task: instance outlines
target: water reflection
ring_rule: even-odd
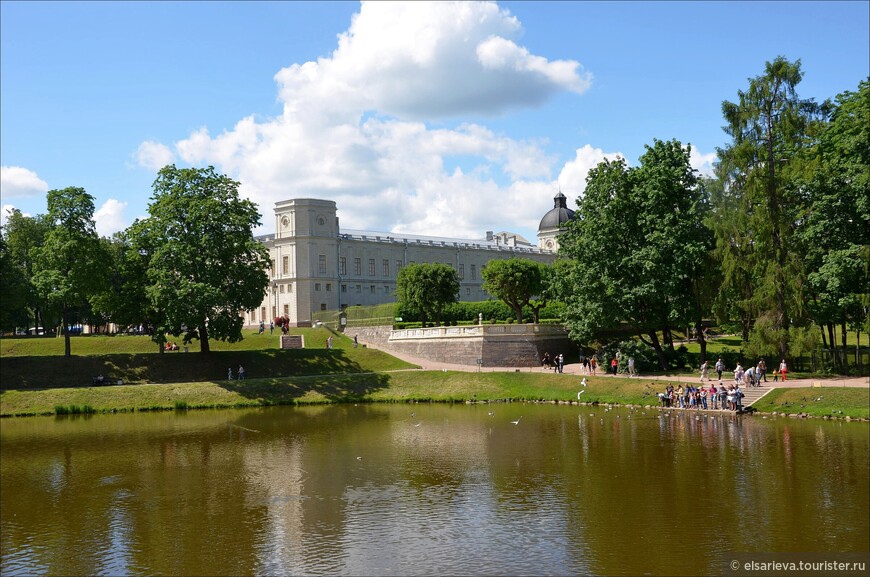
[[[722,574],[728,551],[868,551],[868,437],[867,424],[734,417],[730,415],[513,404],[497,406],[399,405],[333,406],[58,418],[13,419],[1,421],[0,565],[3,575],[284,574],[414,575],[425,574]]]

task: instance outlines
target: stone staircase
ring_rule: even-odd
[[[744,408],[751,406],[756,401],[773,389],[770,382],[766,383],[762,382],[759,387],[742,387],[741,389],[744,394],[742,404]]]

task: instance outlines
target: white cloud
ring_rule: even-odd
[[[485,230],[501,230],[515,225],[535,228],[558,189],[551,179],[557,159],[543,151],[543,141],[512,139],[473,122],[433,128],[425,122],[471,114],[496,115],[513,108],[540,104],[555,94],[568,91],[582,94],[592,80],[577,61],[549,61],[515,44],[522,29],[517,19],[494,3],[446,2],[377,3],[363,2],[347,31],[339,35],[337,48],[330,56],[284,68],[275,75],[284,112],[277,118],[259,122],[252,116],[241,120],[231,129],[214,136],[204,127],[172,147],[183,161],[196,165],[212,164],[242,183],[242,193],[260,205],[266,231],[270,230],[273,203],[289,198],[308,197],[336,200],[343,228],[348,228],[480,238]],[[169,147],[148,141],[140,147],[141,165],[158,156],[152,168],[172,155]]]
[[[588,144],[576,150],[575,158],[565,164],[558,178],[559,187],[568,199],[568,207],[573,209],[573,201],[585,192],[586,179],[590,170],[606,159],[611,161],[626,157],[620,152],[613,152],[607,153],[600,149],[594,148]]]
[[[0,210],[0,226],[5,226],[7,223],[9,215],[17,208],[11,204],[4,204]],[[30,217],[31,215],[22,211],[22,216]]]
[[[714,168],[713,166],[717,159],[717,155],[716,152],[704,154],[700,153],[693,145],[690,152],[690,165],[695,169],[703,176],[711,177],[714,176]]]
[[[36,173],[26,168],[14,166],[2,166],[0,169],[0,194],[4,198],[36,196],[44,193],[48,191],[48,184],[38,177]]]
[[[109,237],[114,233],[125,229],[128,225],[124,217],[124,211],[128,203],[109,198],[94,214],[94,217],[97,233],[101,236]]]
[[[173,163],[175,155],[166,145],[152,141],[144,141],[139,146],[133,156],[139,166],[156,171],[158,171],[165,166]]]

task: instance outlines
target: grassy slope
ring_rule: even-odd
[[[401,370],[414,367],[380,351],[361,347],[354,349],[351,340],[341,335],[334,338],[334,350],[324,348],[330,332],[325,329],[295,329],[305,337],[306,350],[277,350],[277,335],[249,333],[239,344],[213,343],[213,354],[205,356],[192,353],[157,353],[148,337],[119,337],[87,336],[73,338],[73,359],[62,358],[63,339],[0,339],[2,391],[0,395],[0,416],[52,414],[57,406],[86,405],[97,411],[121,411],[171,409],[177,406],[198,407],[226,407],[305,403],[370,401],[400,402],[411,401],[443,401],[448,402],[518,400],[576,401],[580,388],[577,375],[532,372],[490,373]],[[774,391],[755,405],[758,411],[803,412],[819,416],[832,414],[868,418],[868,389],[823,388]],[[664,389],[666,382],[591,377],[580,401],[629,404],[658,404],[654,393]],[[106,376],[122,376],[127,383],[154,383],[158,384],[88,387],[91,376],[103,369]],[[235,373],[240,362],[245,365],[249,380],[226,382],[226,368],[232,366]],[[810,394],[823,397],[824,402],[813,402],[811,407],[799,407]]]
[[[854,418],[870,418],[870,389],[860,388],[832,387],[821,387],[819,388],[782,389],[775,389],[758,401],[753,404],[753,408],[761,412],[794,413],[804,413],[814,416],[834,416],[839,417],[848,416]]]
[[[244,366],[249,378],[320,374],[353,373],[410,368],[414,366],[382,352],[362,347],[354,348],[350,339],[341,335],[335,337],[333,350],[326,350],[326,340],[332,333],[325,329],[294,329],[305,338],[305,350],[279,350],[278,335],[249,333],[238,343],[212,342],[212,352],[207,355],[200,354],[198,344],[194,344],[190,352],[168,352],[160,355],[148,337],[122,336],[82,336],[73,338],[71,348],[74,356],[63,358],[63,339],[49,338],[5,338],[0,341],[0,389],[88,386],[95,375],[102,374],[114,382],[118,379],[131,384],[205,381],[226,379],[227,369],[232,368],[235,375],[240,364]]]

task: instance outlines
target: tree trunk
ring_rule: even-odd
[[[69,328],[67,316],[67,309],[65,304],[62,309],[62,324],[65,342],[65,356],[70,358],[71,354],[71,348]]]
[[[835,368],[840,369],[840,361],[835,339],[834,336],[834,332],[833,323],[828,322],[827,325],[829,340],[830,348]]]
[[[703,364],[706,360],[706,348],[707,344],[703,329],[702,321],[698,320],[695,325],[695,329],[697,333],[698,342],[700,347],[700,363]]]
[[[651,346],[656,352],[658,356],[661,370],[667,370],[668,367],[666,358],[660,342],[659,341],[656,331],[652,330],[648,334],[650,338],[650,342],[646,344]]]
[[[843,355],[843,373],[846,374],[848,373],[848,360],[847,337],[847,327],[845,319],[841,322],[841,339]]]
[[[204,322],[199,328],[199,334],[201,346],[201,353],[208,354],[210,351],[209,345],[207,328]]]

